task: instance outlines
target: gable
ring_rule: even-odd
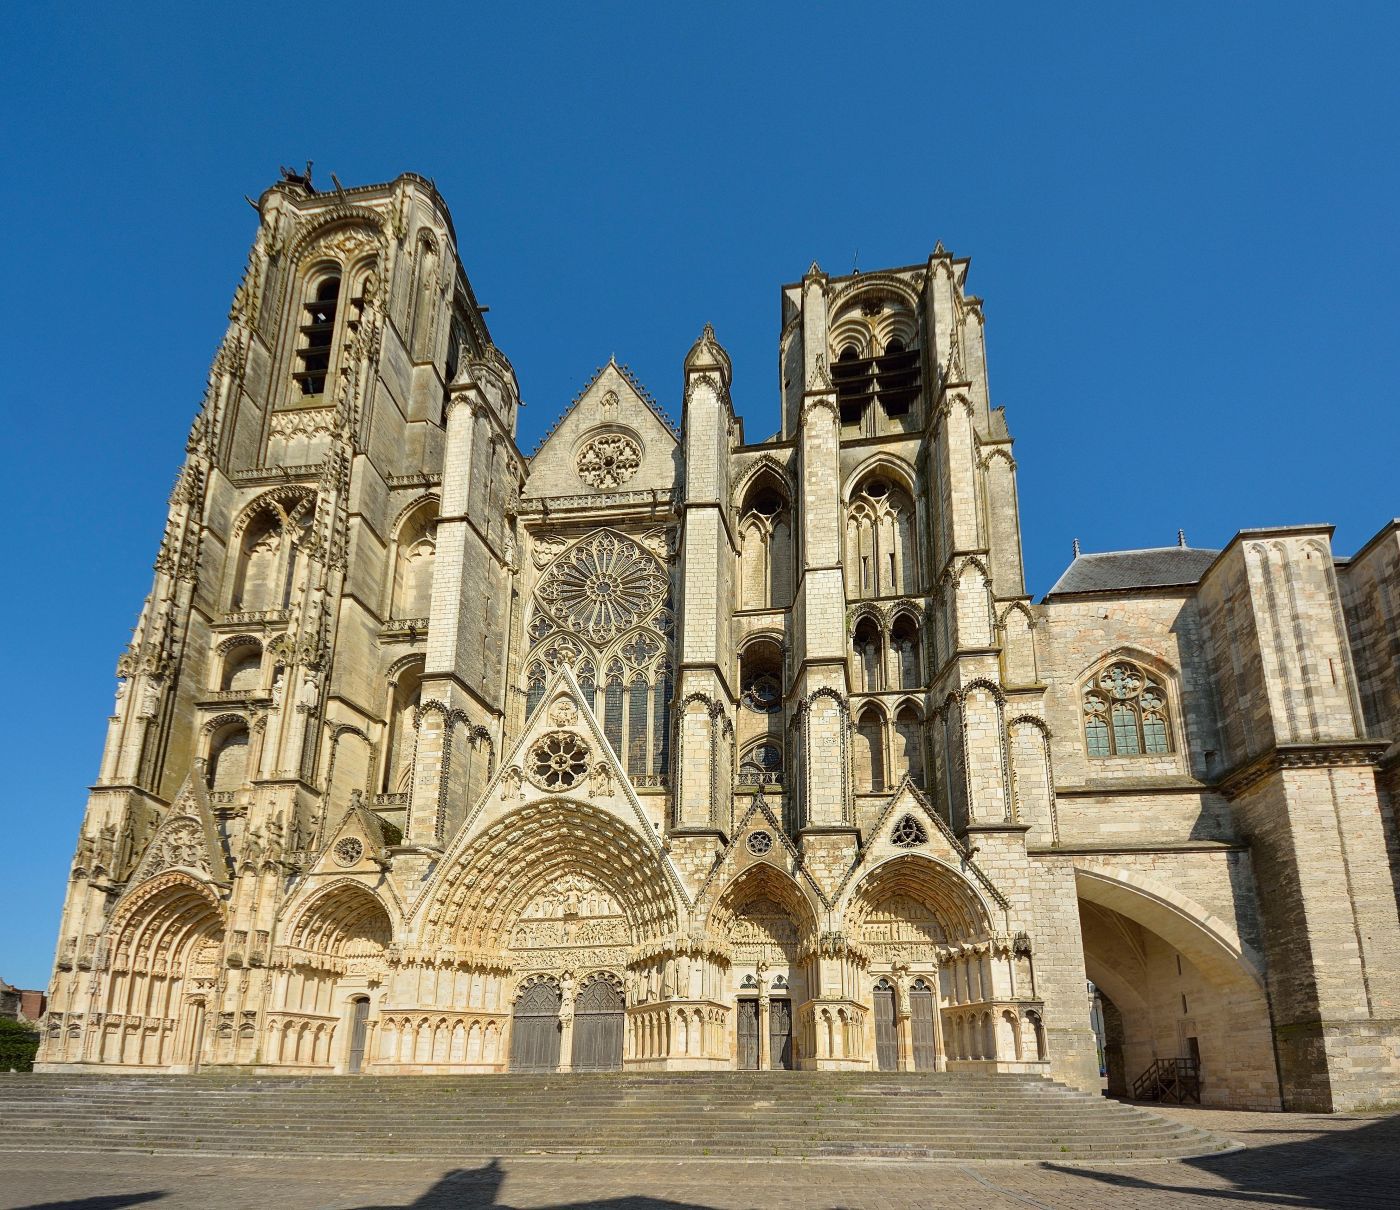
[[[531,459],[522,499],[656,492],[669,495],[678,480],[678,440],[668,423],[624,369],[611,360],[592,380],[550,432]]]

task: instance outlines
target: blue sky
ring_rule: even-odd
[[[434,178],[453,209],[463,258],[498,343],[515,362],[527,404],[519,442],[527,450],[598,365],[616,353],[674,414],[685,351],[708,319],[734,358],[734,395],[752,440],[776,429],[778,290],[816,259],[831,273],[920,262],[938,241],[973,260],[969,288],[985,298],[992,389],[1016,436],[1029,589],[1042,595],[1066,563],[1074,536],[1089,550],[1170,544],[1181,526],[1195,545],[1219,545],[1240,527],[1329,520],[1348,554],[1400,510],[1396,479],[1400,251],[1397,233],[1400,20],[1393,6],[1292,4],[1064,5],[409,5],[13,5],[0,54],[0,146],[8,251],[0,318],[0,394],[12,432],[1,448],[13,646],[4,728],[7,844],[0,848],[0,977],[34,987],[47,978],[68,862],[111,705],[114,667],[147,588],[171,482],[256,222],[247,204],[287,165],[313,158],[318,182],[373,183],[409,169]]]

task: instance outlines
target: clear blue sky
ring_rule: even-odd
[[[112,700],[113,669],[148,586],[170,486],[255,223],[247,204],[287,165],[313,158],[318,182],[375,183],[409,169],[434,178],[453,209],[466,268],[529,402],[519,440],[526,451],[597,366],[615,352],[674,414],[685,351],[708,319],[734,358],[734,394],[752,440],[776,429],[778,290],[816,259],[832,273],[920,262],[938,242],[973,259],[970,288],[985,298],[992,390],[1016,435],[1029,588],[1040,596],[1064,566],[1076,535],[1088,550],[1170,544],[1181,525],[1194,545],[1219,545],[1240,527],[1331,520],[1347,554],[1395,514],[1400,256],[1397,72],[1400,20],[1394,5],[575,5],[244,4],[12,5],[0,51],[0,151],[7,259],[0,319],[0,396],[11,428],[2,448],[11,671],[3,726],[6,842],[0,849],[0,976],[29,987],[46,981],[68,863]]]

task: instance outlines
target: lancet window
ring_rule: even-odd
[[[792,590],[792,514],[786,494],[778,489],[771,474],[765,471],[747,493],[740,514],[738,531],[740,546],[739,563],[740,607],[744,609],[786,608],[790,603]]]
[[[293,590],[304,577],[306,540],[315,514],[315,495],[309,494],[288,499],[266,499],[247,516],[238,540],[238,551],[231,605],[234,610],[251,612],[288,608]]]
[[[411,511],[399,527],[396,543],[390,616],[395,619],[425,619],[430,611],[432,581],[435,553],[435,528],[438,512],[437,500],[425,500]]]
[[[1103,668],[1084,684],[1082,699],[1086,752],[1094,758],[1169,754],[1172,750],[1167,695],[1163,680],[1139,664],[1125,660],[1117,660]]]
[[[588,706],[593,709],[610,747],[622,762],[634,786],[665,786],[669,773],[672,681],[670,655],[672,625],[668,576],[659,560],[641,544],[614,530],[599,530],[583,538],[561,553],[546,570],[535,593],[527,632],[532,644],[527,670],[527,706],[532,712],[543,693],[549,670],[562,664],[572,667]]]

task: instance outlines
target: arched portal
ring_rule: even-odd
[[[933,858],[913,853],[885,859],[862,877],[847,895],[845,914],[849,930],[868,959],[869,1002],[876,1021],[870,1062],[882,1070],[937,1070],[951,1057],[959,1057],[959,1047],[943,1043],[954,1038],[962,1009],[991,1007],[1010,990],[1009,973],[994,968],[1007,960],[994,956],[989,943],[994,933],[992,911],[978,890],[959,871]],[[976,1057],[990,1059],[1012,1057],[977,1047]]]
[[[1268,1006],[1255,957],[1230,926],[1175,889],[1128,871],[1078,867],[1076,873],[1086,974],[1112,1008],[1112,1056],[1116,1083],[1131,1093],[1134,1083],[1157,1064],[1185,1063],[1196,1070],[1203,1104],[1278,1109],[1280,1102]],[[1037,1035],[1025,1038],[1031,1048],[1042,1043],[1043,1027],[1035,1020]]]
[[[376,894],[362,883],[347,879],[321,888],[292,916],[286,930],[288,963],[275,979],[272,1006],[267,1019],[266,1057],[268,1062],[312,1070],[360,1070],[372,1048],[369,1042],[376,1028],[369,993],[384,977],[384,953],[393,938],[389,912]]]
[[[731,949],[730,975],[735,999],[734,1038],[735,1063],[741,1069],[799,1068],[815,1048],[815,1037],[805,1038],[793,1028],[801,1007],[810,997],[816,981],[811,958],[817,927],[815,912],[798,884],[772,864],[759,861],[737,875],[721,892],[709,914],[711,934],[728,938]]]
[[[119,904],[110,927],[111,958],[104,984],[102,1030],[95,1047],[99,1061],[145,1067],[196,1066],[207,1053],[204,1006],[218,976],[224,932],[224,909],[209,885],[182,871],[170,870],[134,888]],[[75,1060],[83,1056],[72,1052],[62,1057]],[[76,1050],[76,1040],[69,1039],[70,1048]]]

